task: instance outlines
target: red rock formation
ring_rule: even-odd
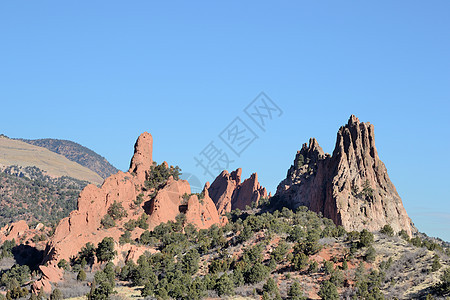
[[[223,224],[227,222],[226,217],[221,218],[218,213],[217,209],[209,195],[206,185],[202,193],[204,198],[199,199],[197,195],[191,195],[188,201],[187,209],[186,214],[186,222],[191,223],[195,225],[199,228],[208,228],[214,224]]]
[[[15,240],[16,244],[25,243],[31,246],[37,246],[33,240],[33,238],[38,234],[42,234],[51,229],[45,227],[42,223],[37,224],[34,228],[29,228],[25,220],[21,220],[16,222],[6,225],[0,229],[0,244],[7,240],[12,241],[10,240]],[[38,242],[40,248],[46,245],[41,242]]]
[[[209,197],[199,201],[195,195],[191,196],[185,204],[182,196],[190,193],[190,187],[188,182],[184,180],[175,180],[171,177],[163,187],[154,194],[155,190],[147,190],[144,183],[148,178],[150,169],[153,163],[152,158],[152,136],[145,131],[138,139],[135,145],[135,152],[131,162],[129,171],[125,173],[120,171],[106,179],[100,188],[90,184],[80,193],[78,201],[78,209],[60,221],[51,240],[47,246],[45,258],[43,262],[46,266],[41,268],[43,274],[42,279],[33,284],[36,291],[43,287],[47,293],[51,282],[60,281],[62,274],[56,264],[62,259],[68,260],[77,254],[84,245],[89,242],[97,245],[104,237],[112,237],[117,241],[122,233],[120,229],[126,221],[140,217],[134,212],[145,211],[137,207],[134,203],[138,195],[142,194],[146,202],[142,205],[149,216],[148,222],[151,229],[162,222],[175,221],[175,217],[181,212],[186,213],[187,222],[192,222],[201,229],[208,228],[213,224],[221,224],[225,221],[220,219],[216,209]],[[102,228],[101,220],[107,214],[108,208],[115,202],[120,203],[127,212],[128,216],[117,223],[117,227],[107,229]],[[138,259],[137,255],[145,250],[133,247],[128,250],[127,258]]]
[[[129,172],[137,175],[139,182],[144,182],[148,171],[149,171],[151,166],[153,162],[152,158],[153,144],[153,140],[152,136],[147,132],[143,132],[140,136],[136,142],[134,148],[135,148],[133,157],[131,161],[130,166]]]
[[[245,209],[246,206],[251,206],[254,202],[258,204],[260,197],[267,197],[267,192],[265,188],[260,186],[257,173],[253,173],[250,177],[242,182],[235,191],[233,196],[232,203],[232,209]]]
[[[0,241],[3,242],[6,240],[10,240],[14,239],[17,241],[21,236],[25,234],[25,232],[29,230],[29,227],[26,222],[27,221],[21,220],[17,222],[16,222],[6,225],[0,229]]]
[[[175,220],[175,217],[181,212],[180,207],[182,204],[182,196],[185,194],[190,194],[190,187],[189,183],[185,180],[181,180],[175,181],[171,176],[166,185],[163,189],[159,191],[155,198],[150,202],[149,216],[151,228],[156,226],[161,223],[166,222],[170,220]]]
[[[211,198],[215,204],[218,211],[221,215],[232,210],[232,197],[234,192],[240,183],[242,171],[239,167],[237,170],[230,173],[226,170],[222,171],[216,178],[212,184],[207,189],[209,194]]]
[[[220,215],[224,214],[238,208],[243,210],[247,205],[250,206],[254,202],[258,203],[259,199],[262,197],[267,197],[267,192],[265,188],[260,186],[256,172],[254,173],[247,179],[244,182],[240,183],[241,179],[242,169],[240,168],[230,174],[225,170],[216,178],[209,188],[207,189],[211,198],[215,204]]]
[[[288,171],[287,178],[279,184],[276,195],[282,203],[295,207],[303,205],[316,212],[320,212],[349,231],[366,229],[376,231],[386,224],[390,224],[395,231],[406,230],[409,235],[416,231],[403,206],[401,199],[389,178],[386,168],[379,158],[375,145],[374,126],[369,123],[361,123],[358,118],[352,115],[347,124],[339,129],[335,148],[332,156],[325,154],[315,139],[310,139],[308,147],[305,143],[297,153],[294,163]]]

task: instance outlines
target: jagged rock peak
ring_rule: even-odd
[[[375,144],[374,126],[368,122],[363,122],[361,123],[357,117],[352,114],[348,121],[347,125],[341,127],[337,134],[336,145],[333,154],[333,156],[339,155],[344,153],[348,155],[358,155],[362,157],[369,156],[378,161],[378,156]]]
[[[290,168],[286,178],[279,184],[276,194],[282,203],[294,207],[304,205],[317,212],[321,212],[324,216],[330,218],[338,225],[342,225],[348,230],[360,230],[364,228],[374,231],[389,223],[397,231],[404,229],[410,235],[416,231],[404,208],[401,200],[394,186],[390,180],[384,165],[380,160],[375,145],[374,126],[367,122],[360,122],[356,116],[351,115],[346,125],[341,127],[337,134],[336,145],[332,156],[324,153],[315,139],[311,139],[308,147],[305,143],[297,154],[293,164]]]
[[[346,123],[350,126],[351,125],[356,124],[356,125],[360,123],[359,117],[358,119],[355,115],[352,114],[349,118],[348,123]]]
[[[242,168],[239,168],[229,174],[227,170],[222,171],[208,188],[209,195],[215,204],[220,216],[237,208],[244,209],[247,205],[251,206],[253,203],[257,203],[261,197],[267,197],[267,190],[259,184],[257,173],[254,173],[248,178],[241,183]]]
[[[315,162],[320,159],[324,159],[322,158],[326,155],[325,154],[323,150],[319,145],[319,144],[315,138],[310,138],[308,147],[306,143],[302,144],[302,148],[299,153],[300,154],[306,159],[307,159],[311,160]]]
[[[140,135],[135,144],[134,149],[134,154],[131,161],[130,166],[129,173],[135,174],[142,183],[146,179],[146,173],[150,168],[153,162],[152,158],[153,144],[153,139],[151,133],[145,132]]]
[[[237,170],[231,172],[230,177],[233,180],[238,184],[241,182],[242,168],[240,168],[236,169]],[[225,171],[226,173],[226,170]]]

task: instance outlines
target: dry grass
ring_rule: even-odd
[[[398,237],[389,237],[376,233],[374,247],[377,253],[377,263],[383,260],[387,260],[391,257],[393,261],[392,265],[386,272],[386,280],[383,291],[391,297],[395,296],[399,299],[415,299],[426,296],[423,293],[437,282],[439,282],[439,278],[444,269],[450,266],[450,259],[445,255],[440,253],[440,261],[442,268],[436,272],[430,272],[430,270],[435,252],[424,248],[418,248],[410,244]]]
[[[26,166],[35,166],[47,172],[48,175],[54,177],[69,176],[81,180],[85,180],[96,184],[100,184],[104,181],[99,175],[85,167],[82,166],[75,162],[69,160],[63,156],[50,151],[44,148],[28,144],[23,142],[2,137],[0,137],[0,166],[7,166],[16,165],[25,167]]]

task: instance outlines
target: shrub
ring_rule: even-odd
[[[384,225],[382,229],[381,228],[380,233],[393,237],[391,236],[394,236],[394,231],[392,227],[388,224]]]
[[[362,247],[367,247],[373,244],[374,240],[374,237],[372,233],[365,229],[363,229],[360,233],[359,240],[360,238],[359,246]]]
[[[7,240],[3,242],[2,246],[0,248],[0,259],[7,257],[13,257],[12,250],[16,245],[15,240],[15,239],[10,240],[12,241]]]
[[[99,243],[97,249],[95,250],[98,261],[103,262],[104,262],[112,260],[117,253],[114,250],[114,242],[113,238],[110,237],[106,237]]]
[[[442,266],[439,261],[439,258],[436,254],[433,259],[432,267],[431,268],[431,272],[433,272],[438,271],[441,267]]]
[[[112,219],[116,221],[116,220],[120,220],[124,217],[127,217],[128,214],[127,213],[123,207],[122,204],[115,201],[114,201],[112,205],[109,207],[107,212],[109,216],[111,216]]]
[[[286,254],[289,248],[286,242],[282,241],[281,241],[273,251],[272,250],[271,257],[277,262],[281,262]]]
[[[29,292],[28,291],[26,288],[22,288],[18,286],[15,287],[7,291],[6,296],[6,298],[7,300],[12,299],[19,299],[27,296]]]
[[[361,234],[357,231],[352,231],[347,233],[347,241],[353,242],[354,241],[358,240],[360,235]]]
[[[277,294],[278,292],[278,287],[275,281],[272,277],[269,277],[266,282],[263,286],[263,291],[268,293],[271,294]]]
[[[268,276],[269,272],[268,268],[262,264],[258,262],[248,269],[244,274],[244,279],[246,283],[252,284],[257,283],[263,280]]]
[[[371,188],[370,183],[368,179],[367,178],[362,187],[362,192],[360,193],[366,197],[373,197],[373,191],[375,191]]]
[[[215,289],[219,296],[228,295],[233,295],[234,293],[234,286],[233,279],[228,276],[228,274],[224,273],[217,281],[215,285]]]
[[[108,299],[113,292],[114,287],[115,283],[114,281],[115,277],[114,264],[108,263],[105,267],[103,271],[97,272],[94,277],[94,281],[91,286],[91,290],[87,297],[89,300]]]
[[[348,264],[346,259],[344,259],[342,263],[342,267],[341,267],[344,271],[348,269]]]
[[[296,254],[295,254],[291,262],[292,262],[292,268],[297,271],[299,271],[307,267],[309,262],[308,257],[307,255],[301,252]]]
[[[158,189],[162,187],[166,183],[170,176],[173,176],[174,180],[178,180],[181,174],[181,170],[177,165],[176,167],[170,166],[168,169],[164,163],[158,165],[154,163],[150,170],[148,177],[145,183],[147,189]]]
[[[319,251],[320,251],[322,247],[318,242],[318,241],[311,238],[311,240],[298,243],[294,246],[294,253],[298,253],[301,252],[308,256],[314,255],[315,254]]]
[[[62,269],[67,270],[69,268],[69,264],[65,259],[61,259],[58,263],[57,266]]]
[[[87,276],[86,275],[85,271],[84,270],[80,270],[77,275],[77,280],[80,281],[85,281]]]
[[[142,229],[147,230],[149,226],[147,222],[148,218],[148,215],[144,213],[138,218],[138,220],[136,222],[137,227],[141,228]]]
[[[366,260],[364,261],[370,262],[374,262],[376,257],[376,253],[375,249],[371,246],[367,249],[364,259]]]
[[[324,261],[323,265],[324,273],[327,274],[331,274],[334,270],[334,263],[331,261]]]
[[[404,229],[403,229],[399,231],[398,234],[400,237],[407,241],[409,241],[409,237],[407,233]]]
[[[308,272],[309,274],[314,273],[316,273],[318,270],[318,264],[317,262],[313,260],[309,265]]]
[[[133,231],[137,226],[136,221],[134,220],[130,220],[128,221],[124,224],[124,226],[125,230],[129,231]]]
[[[144,194],[140,193],[136,198],[134,202],[134,203],[136,206],[140,206],[143,203],[144,199],[143,200]]]
[[[183,256],[183,257],[181,261],[183,267],[183,271],[190,275],[194,275],[198,270],[199,266],[198,267],[200,256],[197,250],[195,248],[190,250]]]
[[[58,289],[57,288],[53,290],[50,296],[50,300],[62,300],[63,298],[62,292]]]
[[[101,220],[101,225],[104,227],[102,228],[108,229],[116,226],[114,219],[108,214],[106,214]]]
[[[95,253],[95,248],[93,244],[91,243],[86,243],[79,252],[77,257],[76,259],[72,261],[72,265],[76,264],[80,264],[83,268],[84,267],[83,265],[87,264],[91,265],[94,263]]]
[[[440,278],[441,281],[438,286],[437,289],[439,293],[444,295],[450,293],[450,268],[446,268]]]
[[[139,240],[140,243],[146,245],[155,245],[156,243],[156,238],[152,236],[152,233],[147,230],[143,232],[140,237]]]
[[[327,300],[337,300],[339,299],[339,295],[337,291],[337,289],[335,285],[329,281],[324,281],[321,285],[320,289],[318,293],[318,294],[322,299]]]
[[[410,239],[410,243],[416,247],[421,247],[422,245],[422,241],[419,237],[415,237]]]
[[[334,285],[338,287],[342,287],[344,281],[344,277],[342,271],[341,272],[338,268],[331,273],[330,280]]]
[[[0,284],[4,286],[12,285],[11,284],[12,280],[13,281],[17,282],[17,285],[22,285],[27,281],[29,280],[31,274],[30,273],[30,269],[27,265],[23,265],[21,266],[17,264],[14,264],[10,269],[3,273],[0,280]]]
[[[122,245],[127,243],[131,243],[131,232],[129,231],[125,231],[119,238],[119,243]]]
[[[295,300],[303,300],[307,298],[305,296],[304,298],[300,285],[298,281],[294,281],[290,287],[288,293],[288,299]]]

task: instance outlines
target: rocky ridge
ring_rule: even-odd
[[[259,184],[257,173],[254,173],[248,178],[241,183],[242,168],[239,168],[231,173],[225,170],[218,176],[211,185],[206,188],[220,215],[222,215],[235,209],[239,209],[243,210],[247,206],[251,206],[253,203],[258,204],[261,197],[267,198],[267,190]]]
[[[122,233],[123,224],[131,219],[138,219],[139,212],[148,214],[148,223],[151,229],[162,222],[173,221],[178,214],[185,213],[187,222],[196,225],[199,229],[208,228],[213,224],[219,224],[226,223],[226,218],[221,218],[207,192],[204,190],[204,198],[200,200],[196,195],[191,195],[189,183],[184,180],[176,180],[171,176],[163,187],[158,190],[145,188],[149,175],[149,171],[153,164],[152,156],[153,140],[151,135],[145,131],[137,140],[133,157],[128,172],[119,172],[107,178],[101,187],[90,184],[83,189],[78,198],[78,208],[67,217],[60,221],[45,251],[45,258],[40,268],[43,274],[42,279],[34,282],[34,289],[38,290],[42,288],[48,293],[51,288],[50,282],[60,281],[62,274],[56,263],[63,259],[68,260],[77,253],[88,242],[96,244],[106,237],[113,237],[116,243]],[[122,205],[128,217],[124,218],[114,227],[106,229],[102,227],[101,220],[107,213],[109,208],[114,202]],[[121,249],[121,253],[128,250],[126,257],[130,258],[130,254],[143,252],[136,245],[128,245],[128,249]],[[133,233],[133,238],[139,237],[143,230],[137,228]],[[137,208],[135,201],[139,195],[144,201]],[[140,255],[134,254],[132,258],[137,259]],[[182,198],[190,197],[186,200]]]
[[[315,138],[310,139],[309,145],[303,144],[302,149],[297,152],[294,163],[288,171],[287,176],[277,187],[276,197],[280,203],[293,207],[304,206],[331,219],[338,225],[342,225],[347,231],[367,229],[375,232],[388,223],[397,232],[403,229],[411,236],[416,230],[404,208],[401,199],[389,178],[386,167],[379,158],[375,145],[374,126],[369,123],[360,122],[353,114],[346,125],[338,130],[335,148],[332,155],[325,154]]]

